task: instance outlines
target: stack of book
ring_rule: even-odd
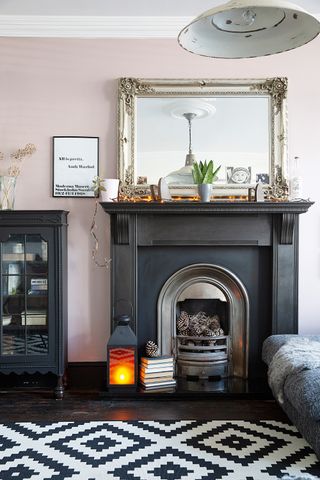
[[[172,388],[176,386],[176,381],[174,378],[174,364],[173,357],[169,356],[163,356],[154,358],[144,357],[141,358],[140,375],[140,381],[144,389],[149,390],[161,389],[165,389]]]

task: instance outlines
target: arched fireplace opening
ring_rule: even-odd
[[[166,281],[161,290],[158,300],[158,337],[161,354],[174,356],[177,364],[177,375],[187,378],[211,379],[209,378],[236,376],[244,379],[248,377],[249,305],[248,295],[246,289],[239,278],[232,272],[221,266],[208,264],[193,264],[177,271]]]

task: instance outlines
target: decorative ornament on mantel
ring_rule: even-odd
[[[135,185],[134,176],[134,169],[132,164],[125,170],[125,180],[120,182],[119,189],[119,201],[138,201],[144,199],[151,201],[151,191],[149,186],[141,185]]]
[[[289,193],[289,188],[288,184],[284,178],[282,172],[282,170],[280,166],[276,166],[275,169],[275,180],[273,185],[267,189],[266,195],[266,199],[276,201],[288,201]]]
[[[206,160],[204,163],[200,161],[198,165],[197,161],[193,163],[193,167],[192,172],[194,183],[198,185],[198,188],[201,202],[210,202],[212,190],[212,186],[213,182],[217,179],[217,174],[221,167],[221,165],[215,169],[214,165],[213,160],[210,160],[208,164]]]
[[[260,57],[288,51],[302,46],[317,37],[320,31],[320,22],[312,15],[299,6],[284,0],[232,0],[227,3],[211,9],[201,14],[182,30],[177,38],[180,46],[189,52],[204,56],[218,58],[230,58],[235,59]]]
[[[21,174],[22,161],[24,158],[32,156],[36,150],[35,144],[27,143],[24,148],[21,148],[9,154],[8,159],[4,153],[0,152],[0,161],[4,163],[5,167],[5,171],[0,173],[0,210],[14,210],[15,195],[15,191],[16,179]]]

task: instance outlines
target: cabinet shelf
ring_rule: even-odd
[[[23,253],[4,253],[2,259],[3,262],[18,262],[32,261],[32,263],[35,259],[35,256],[32,254],[27,253],[26,255]]]
[[[10,324],[3,327],[3,331],[8,332],[24,332],[26,329],[29,333],[29,331],[38,331],[38,330],[42,332],[48,330],[48,325],[12,325]]]
[[[12,298],[21,298],[25,297],[25,293],[18,293],[14,294],[7,294],[3,295],[3,299]],[[43,294],[34,294],[28,293],[26,294],[28,298],[42,298],[46,296],[48,292],[49,291],[44,291],[47,293]]]

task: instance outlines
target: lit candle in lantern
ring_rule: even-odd
[[[127,315],[118,316],[118,324],[110,338],[107,349],[108,353],[107,363],[108,365],[108,383],[109,387],[116,387],[135,386],[137,381],[137,340],[135,335],[129,325],[131,318]]]
[[[132,348],[110,348],[109,353],[109,385],[133,385],[135,382],[135,350]]]

